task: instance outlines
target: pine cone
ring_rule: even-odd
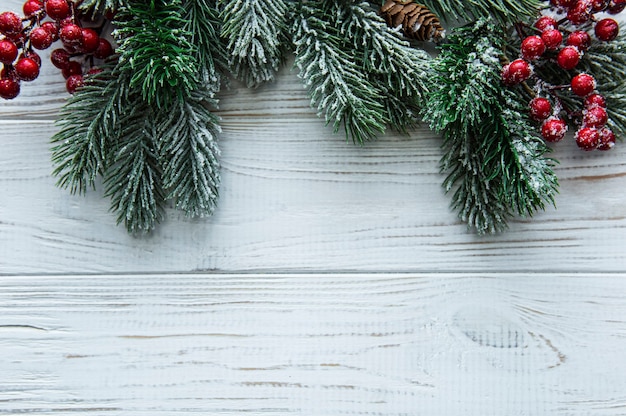
[[[380,13],[385,19],[388,25],[393,28],[401,27],[403,32],[406,37],[420,41],[429,41],[436,42],[445,37],[445,31],[436,15],[430,11],[427,7],[421,4],[415,3],[411,0],[389,0],[380,8]]]

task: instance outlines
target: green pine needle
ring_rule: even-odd
[[[101,73],[89,78],[86,85],[78,90],[69,100],[63,108],[57,121],[61,129],[52,138],[52,159],[56,167],[52,174],[59,177],[58,185],[63,188],[68,188],[73,193],[84,193],[88,188],[94,188],[96,179],[106,168],[109,150],[117,134],[120,119],[127,109],[126,104],[129,96],[128,79],[125,75],[114,70],[113,64],[108,64]]]
[[[185,11],[180,0],[167,2],[152,0],[148,1],[129,1],[128,5],[121,9],[116,21],[118,28],[114,33],[119,44],[120,64],[121,70],[132,74],[131,87],[140,89],[143,99],[150,104],[154,103],[158,106],[167,107],[174,99],[183,100],[189,96],[190,92],[198,87],[197,58],[196,47],[191,41],[193,36],[185,27],[188,22],[184,19]]]
[[[384,108],[381,103],[383,95],[382,91],[363,76],[362,69],[345,49],[344,38],[335,27],[330,27],[329,22],[320,19],[318,10],[308,6],[303,6],[295,31],[294,43],[296,47],[296,64],[300,70],[299,75],[308,87],[312,105],[317,106],[318,114],[325,114],[326,124],[332,124],[336,133],[343,124],[347,138],[351,138],[356,143],[362,143],[383,133],[385,128]]]
[[[149,106],[140,97],[130,104],[135,110],[121,118],[119,122],[120,129],[119,136],[112,158],[112,162],[105,173],[106,196],[111,197],[111,209],[118,213],[118,224],[123,222],[130,234],[138,234],[152,231],[164,216],[165,192],[162,182],[158,151],[158,133],[154,122],[155,117]]]
[[[217,8],[216,0],[194,0],[185,3],[186,14],[185,19],[186,23],[185,28],[191,35],[190,42],[195,46],[196,58],[198,65],[197,71],[201,77],[201,87],[210,91],[216,93],[220,90],[222,77],[222,73],[228,72],[228,54],[220,36],[221,22]]]
[[[381,88],[385,117],[389,126],[404,133],[416,126],[421,109],[428,94],[429,79],[432,75],[430,69],[431,58],[426,52],[411,45],[381,19],[376,10],[366,2],[357,2],[342,9],[343,14],[339,18],[339,33],[344,34],[352,44],[350,46],[355,52],[357,61],[361,63],[371,82]]]
[[[241,80],[249,87],[255,87],[262,83],[274,80],[275,75],[283,60],[284,49],[287,42],[287,31],[290,25],[287,23],[288,3],[282,0],[219,0],[219,4],[222,10],[220,16],[223,21],[221,35],[227,42],[228,53],[230,57],[229,63],[236,77]]]
[[[434,130],[443,133],[445,153],[441,161],[441,169],[449,174],[444,182],[445,191],[453,191],[452,206],[459,212],[459,217],[480,234],[505,230],[509,218],[515,215],[530,216],[547,202],[553,204],[558,184],[553,170],[554,160],[544,157],[548,150],[529,123],[524,106],[525,99],[514,90],[504,87],[500,80],[500,55],[503,42],[502,34],[493,31],[491,22],[482,20],[475,24],[454,30],[449,42],[441,47],[441,53],[434,63],[436,74],[433,80],[432,94],[424,112],[424,118]]]
[[[166,113],[161,115],[164,119],[159,122],[159,134],[161,138],[161,156],[163,167],[163,185],[168,191],[167,199],[174,200],[176,208],[183,210],[188,217],[200,217],[212,214],[216,206],[220,176],[219,149],[217,145],[217,136],[220,130],[218,117],[211,113],[207,107],[207,103],[215,103],[207,96],[198,92],[186,101],[174,106]]]
[[[507,26],[526,19],[536,17],[541,9],[546,5],[540,0],[474,0],[470,1],[462,0],[424,0],[423,3],[433,12],[442,19],[446,21],[452,21],[456,20],[467,21],[488,18],[492,19],[492,31],[499,25]]]

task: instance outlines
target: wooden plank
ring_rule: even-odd
[[[626,318],[626,274],[434,274],[210,275],[137,275],[52,277],[2,277],[0,285],[0,414],[163,415],[213,414],[298,415],[523,415],[622,415],[626,413]]]

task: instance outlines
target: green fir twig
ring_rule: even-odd
[[[223,21],[221,36],[226,40],[229,57],[229,64],[233,70],[235,77],[241,80],[249,87],[254,87],[266,82],[274,80],[275,75],[284,59],[285,46],[289,42],[287,33],[289,26],[286,18],[288,14],[288,3],[282,0],[219,0],[221,11],[220,17]]]
[[[163,172],[163,185],[167,192],[167,199],[174,201],[176,208],[181,210],[189,217],[204,217],[212,214],[216,206],[220,181],[219,149],[217,143],[217,137],[220,131],[219,118],[209,110],[208,104],[217,105],[206,92],[195,91],[189,99],[178,103],[171,107],[167,114],[161,113],[163,120],[159,120],[160,154]]]
[[[158,151],[158,132],[155,125],[152,121],[155,117],[150,106],[137,95],[135,100],[131,103],[136,110],[126,115],[119,120],[120,131],[117,145],[111,158],[112,162],[105,172],[105,178],[106,196],[111,197],[111,209],[118,214],[117,224],[124,223],[129,233],[136,234],[152,231],[163,218],[165,201],[165,190],[162,183]]]
[[[109,63],[104,67],[102,72],[89,78],[88,83],[64,105],[57,120],[60,129],[52,138],[52,160],[55,165],[53,175],[58,177],[58,185],[63,188],[68,188],[73,193],[84,193],[89,188],[95,188],[95,181],[106,169],[110,153],[110,149],[118,135],[119,121],[127,109],[128,98],[130,93],[128,74],[118,72],[115,68],[115,63]]]
[[[433,80],[432,94],[424,113],[425,118],[433,129],[443,134],[444,155],[441,161],[441,169],[448,175],[444,183],[445,191],[453,191],[452,204],[461,219],[480,234],[498,232],[506,228],[509,219],[515,215],[530,216],[547,203],[553,204],[558,185],[553,169],[554,161],[545,156],[548,149],[534,131],[528,120],[524,97],[502,85],[500,78],[500,54],[504,39],[500,32],[494,32],[490,21],[482,20],[474,24],[454,30],[449,42],[441,47],[441,53],[433,65],[437,73]]]
[[[482,19],[490,19],[491,23],[493,29],[514,24],[521,21],[536,17],[538,13],[546,4],[540,0],[474,0],[470,1],[462,0],[422,0],[427,7],[441,18],[449,22],[453,22],[454,20],[471,21]]]
[[[165,107],[172,104],[172,100],[185,100],[191,92],[199,87],[198,66],[196,47],[192,42],[193,35],[186,28],[187,22],[184,18],[186,13],[181,0],[175,0],[167,2],[159,1],[128,0],[128,5],[120,10],[116,19],[117,28],[114,33],[118,41],[118,52],[120,56],[120,70],[132,74],[130,82],[132,88],[137,88],[146,102]]]

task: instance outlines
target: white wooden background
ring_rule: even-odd
[[[449,209],[438,167],[440,139],[423,128],[406,137],[391,134],[358,148],[332,133],[315,115],[294,72],[285,67],[276,83],[253,91],[235,87],[221,96],[223,181],[219,209],[211,219],[188,221],[172,210],[164,224],[148,238],[132,238],[116,222],[100,189],[81,198],[54,187],[48,140],[55,130],[53,120],[65,98],[63,79],[51,65],[45,65],[40,79],[24,87],[20,98],[0,104],[0,415],[213,415],[479,415],[626,415],[626,193],[626,143],[607,153],[582,153],[571,140],[555,146],[561,189],[556,209],[549,208],[532,219],[513,221],[508,233],[480,238],[469,232]],[[3,0],[0,8],[20,10],[21,0]]]

